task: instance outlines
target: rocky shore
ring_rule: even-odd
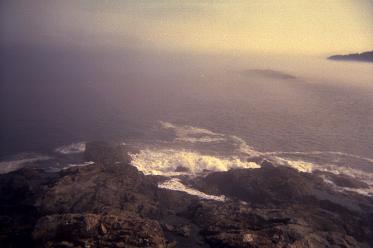
[[[365,186],[351,178],[328,175],[321,172],[312,174],[299,172],[290,168],[276,166],[263,160],[261,169],[237,169],[224,172],[212,172],[206,176],[194,178],[179,178],[186,184],[207,194],[226,196],[226,201],[207,200],[181,192],[157,187],[166,177],[145,175],[130,164],[130,160],[125,147],[101,142],[87,143],[84,160],[95,162],[83,167],[73,167],[56,172],[52,172],[30,166],[4,175],[0,175],[0,247],[255,247],[373,247],[373,198],[350,192],[338,192],[325,182],[324,177],[348,187]]]

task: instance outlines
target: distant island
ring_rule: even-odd
[[[369,52],[358,53],[345,55],[334,55],[327,58],[331,60],[348,61],[356,61],[369,62],[373,62],[373,51],[369,51]]]

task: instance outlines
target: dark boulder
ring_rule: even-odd
[[[126,149],[125,145],[116,145],[101,141],[96,141],[92,142],[87,142],[86,144],[86,148],[84,154],[84,159],[87,161],[92,161],[98,163],[107,165],[111,165],[116,163],[119,162],[128,163],[130,162],[130,158]]]
[[[117,163],[113,165],[106,165],[98,164],[91,166],[70,168],[61,172],[60,176],[56,182],[48,188],[46,192],[40,197],[37,203],[40,209],[44,214],[63,213],[80,213],[84,212],[99,213],[110,213],[124,210],[136,212],[148,216],[153,216],[158,214],[156,198],[157,196],[157,185],[147,178],[133,166],[123,163]]]
[[[229,197],[245,201],[254,205],[267,205],[280,204],[284,202],[292,202],[305,200],[312,194],[314,186],[323,182],[322,180],[316,177],[310,177],[308,174],[300,173],[293,169],[285,167],[266,166],[259,169],[234,169],[227,172],[214,172],[199,181],[198,186],[202,191],[217,195],[225,195]]]

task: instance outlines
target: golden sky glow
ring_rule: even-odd
[[[272,0],[261,1],[223,2],[212,4],[184,4],[174,9],[174,13],[165,13],[158,15],[149,15],[139,10],[140,19],[136,14],[127,21],[134,21],[139,28],[135,35],[153,42],[158,45],[172,48],[181,49],[235,51],[249,51],[287,53],[321,53],[333,51],[358,51],[366,49],[372,49],[373,41],[373,23],[369,11],[364,4],[357,1],[341,0],[288,0],[284,1]],[[115,22],[115,14],[110,22]]]
[[[130,42],[135,46],[169,50],[212,52],[254,52],[304,54],[319,54],[341,52],[351,52],[372,50],[373,44],[373,3],[369,0],[285,0],[222,1],[90,1],[60,1],[56,3],[47,3],[41,0],[39,8],[31,6],[41,17],[28,17],[36,23],[37,30],[42,30],[43,35],[63,41],[69,41],[84,43],[89,39],[89,43],[105,44],[111,46],[128,46]],[[22,10],[22,5],[26,11],[30,4],[19,4],[18,8]],[[4,21],[12,22],[13,15]]]

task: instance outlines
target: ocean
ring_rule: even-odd
[[[373,64],[329,61],[322,57],[247,54],[222,55],[210,54],[166,53],[162,51],[108,50],[93,50],[89,48],[9,46],[1,48],[0,65],[1,78],[0,91],[0,167],[9,169],[22,167],[26,163],[58,158],[61,166],[74,166],[74,158],[60,158],[68,154],[76,155],[83,151],[85,142],[95,140],[119,141],[136,148],[137,152],[133,154],[133,164],[146,174],[177,175],[177,167],[187,167],[189,175],[211,170],[226,170],[237,167],[256,168],[258,157],[305,172],[325,170],[335,173],[343,173],[356,177],[373,185]]]

